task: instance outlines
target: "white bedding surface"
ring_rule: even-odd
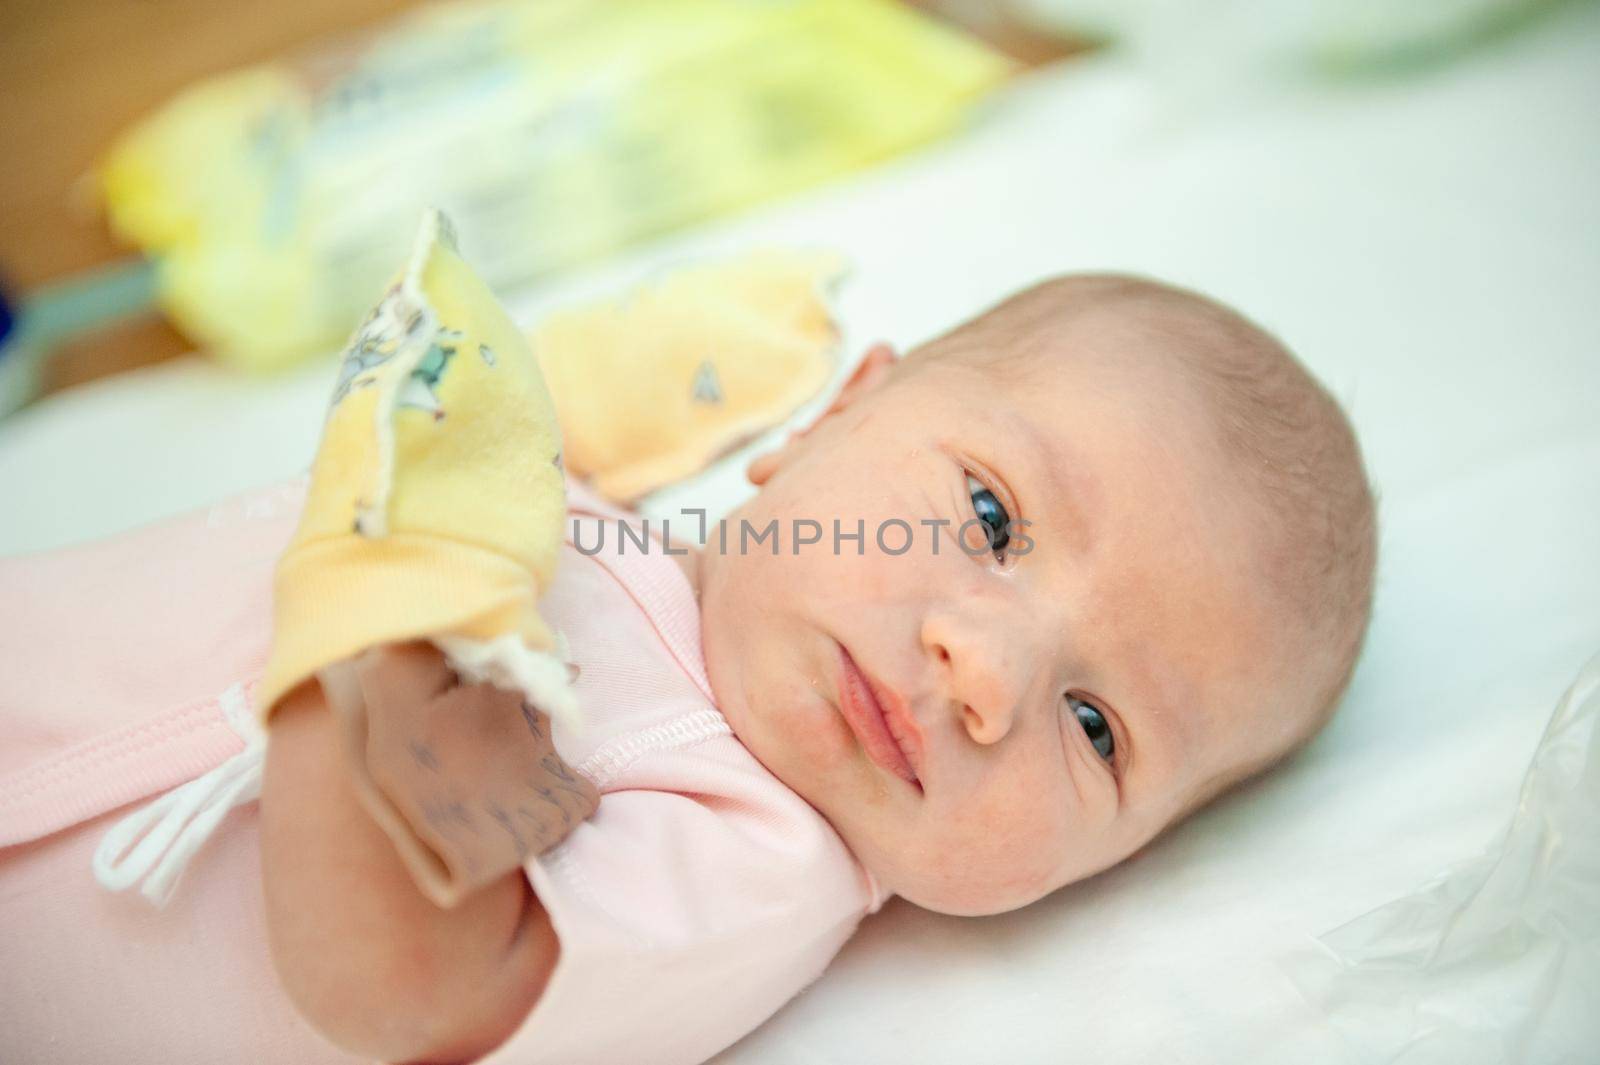
[[[1425,76],[1379,84],[1295,91],[1203,111],[1182,108],[1116,56],[1034,76],[997,101],[974,131],[933,150],[787,204],[652,246],[612,266],[519,300],[520,314],[635,279],[662,265],[758,243],[827,245],[845,251],[856,268],[839,301],[851,358],[876,338],[910,346],[1019,286],[1055,271],[1114,268],[1152,274],[1214,292],[1281,333],[1350,408],[1381,495],[1382,557],[1376,617],[1365,656],[1341,715],[1298,762],[1194,819],[1131,863],[1017,913],[986,919],[943,918],[895,901],[869,922],[818,983],[718,1062],[787,1065],[868,1062],[1343,1062],[1343,1044],[1297,993],[1280,966],[1290,951],[1481,851],[1508,817],[1527,760],[1562,689],[1600,643],[1600,105],[1600,8],[1577,6],[1484,53]],[[310,456],[332,375],[329,363],[268,383],[245,383],[189,360],[53,398],[0,426],[0,553],[38,549],[96,536],[298,471]],[[737,461],[653,501],[665,513],[686,502],[726,509],[740,497]]]

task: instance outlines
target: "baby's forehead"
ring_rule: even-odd
[[[1183,388],[1198,381],[1196,367],[1218,346],[1236,343],[1208,310],[1157,301],[1089,297],[1034,310],[1002,313],[1004,307],[967,322],[910,352],[908,365],[939,364],[968,373],[997,388],[1027,394],[1093,385],[1102,395],[1122,391],[1148,399],[1168,399],[1185,392],[1193,399],[1199,396]]]
[[[1046,344],[1022,342],[1013,346],[965,344],[948,352],[950,377],[940,382],[939,389],[970,398],[974,419],[983,421],[1008,444],[1025,446],[1060,467],[1087,460],[1086,452],[1102,452],[1141,457],[1143,461],[1124,463],[1123,477],[1203,481],[1219,491],[1235,479],[1230,457],[1222,445],[1224,431],[1219,411],[1172,360],[1135,348],[1131,338],[1066,334]],[[1210,494],[1195,503],[1206,508],[1223,503]]]

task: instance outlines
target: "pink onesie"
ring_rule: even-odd
[[[301,1021],[278,986],[267,953],[257,850],[258,754],[248,701],[266,661],[272,564],[291,536],[305,487],[300,482],[265,489],[98,544],[0,562],[0,1042],[22,1062],[349,1062]],[[655,538],[650,553],[618,553],[616,521],[638,519],[569,484],[568,546],[542,608],[582,669],[577,685],[587,722],[581,736],[554,727],[556,749],[603,793],[598,813],[525,869],[563,944],[547,991],[517,1032],[484,1061],[671,1065],[705,1060],[761,1023],[814,978],[884,895],[828,823],[749,754],[714,704],[701,657],[698,612],[689,583]],[[133,889],[114,894],[95,880],[96,853],[108,831],[131,815],[148,841],[140,861],[101,859],[102,875],[171,898],[159,909]],[[606,550],[589,557],[572,546],[574,522],[588,550],[605,523]]]

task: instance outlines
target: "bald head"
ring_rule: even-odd
[[[1275,719],[1273,746],[1248,762],[1199,785],[1185,808],[1185,813],[1271,765],[1306,743],[1329,720],[1353,672],[1370,618],[1376,556],[1375,506],[1353,430],[1337,403],[1280,342],[1238,313],[1199,294],[1145,279],[1116,275],[1080,275],[1052,279],[1027,289],[907,356],[907,369],[927,358],[955,358],[1011,373],[1046,373],[1061,359],[1112,358],[1137,361],[1198,397],[1216,444],[1253,513],[1259,535],[1253,544],[1268,596],[1292,630],[1286,637],[1289,680],[1262,711]],[[1115,340],[1092,351],[1070,339],[1091,335]]]

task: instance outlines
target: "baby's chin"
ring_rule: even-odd
[[[1066,882],[1060,875],[1022,868],[1005,871],[971,869],[959,861],[917,862],[904,855],[871,855],[863,861],[884,889],[924,909],[951,916],[990,916],[1022,908],[1049,894]],[[862,847],[858,856],[870,848]]]
[[[903,889],[885,885],[894,893],[922,908],[945,915],[967,917],[988,916],[1010,912],[1031,904],[1054,890],[1053,886],[1003,887],[984,885],[954,887],[941,882],[911,882]]]

